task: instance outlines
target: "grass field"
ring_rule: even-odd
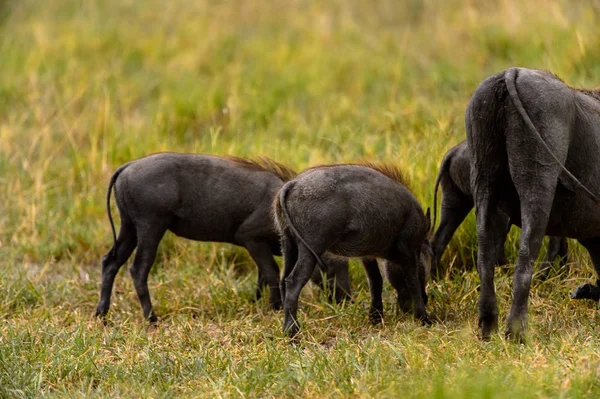
[[[443,153],[465,138],[462,115],[470,95],[482,79],[511,65],[550,69],[574,86],[593,87],[600,83],[600,3],[563,1],[380,0],[285,1],[23,0],[18,2],[0,1],[0,397],[66,396],[71,397],[320,397],[523,398],[556,397],[597,398],[600,393],[599,313],[596,303],[570,301],[567,294],[578,285],[596,278],[586,253],[572,240],[570,264],[546,281],[534,280],[530,302],[528,342],[518,346],[499,335],[485,343],[478,340],[476,307],[479,281],[473,265],[476,242],[472,214],[457,233],[444,259],[448,269],[447,278],[429,284],[431,314],[440,320],[428,329],[395,310],[392,289],[385,285],[385,325],[372,328],[368,322],[368,284],[360,264],[351,263],[354,303],[331,306],[317,288],[308,284],[300,299],[302,330],[299,345],[291,345],[281,331],[283,315],[269,310],[268,301],[251,302],[257,269],[242,250],[226,245],[185,241],[167,233],[150,277],[151,297],[161,321],[156,329],[146,325],[126,267],[118,274],[107,327],[92,317],[98,298],[102,255],[110,248],[112,240],[104,203],[109,178],[118,165],[149,153],[166,150],[247,156],[267,155],[299,170],[311,165],[363,159],[395,163],[405,171],[420,202],[427,207],[433,204],[433,184]],[[510,299],[512,267],[498,268],[496,279],[501,321],[507,315]],[[514,228],[506,247],[513,260],[519,232]]]

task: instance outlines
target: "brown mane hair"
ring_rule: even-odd
[[[599,101],[600,101],[600,89],[586,89],[574,88],[574,90],[575,90],[590,96]]]
[[[600,88],[592,89],[590,89],[574,87],[568,84],[560,77],[556,74],[552,72],[547,70],[542,70],[557,79],[564,84],[569,88],[573,90],[590,96],[594,98],[595,99],[600,101]]]
[[[365,166],[377,171],[381,173],[396,182],[401,184],[405,186],[410,190],[410,185],[406,176],[400,168],[393,164],[389,163],[382,163],[364,160],[362,160],[357,163],[357,165]]]
[[[253,159],[243,158],[232,156],[226,156],[225,158],[230,161],[235,163],[239,166],[251,170],[264,171],[269,172],[279,177],[282,181],[286,182],[294,178],[297,174],[295,171],[280,163],[266,156],[259,156]]]
[[[360,160],[354,163],[346,163],[323,165],[318,165],[307,168],[307,170],[312,169],[325,167],[346,166],[344,165],[353,166],[360,166],[367,167],[376,171],[386,176],[392,180],[406,187],[410,191],[412,192],[412,190],[408,179],[399,167],[390,163],[380,162],[376,162],[365,160]]]

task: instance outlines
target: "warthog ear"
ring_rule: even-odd
[[[433,226],[431,226],[431,225],[430,208],[428,207],[425,214],[427,223],[427,226],[428,224],[430,231]]]

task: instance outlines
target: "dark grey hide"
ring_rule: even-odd
[[[440,184],[443,194],[442,198],[440,226],[436,231],[432,240],[433,259],[432,264],[433,275],[435,276],[441,273],[440,261],[444,252],[454,233],[474,206],[470,183],[471,156],[467,146],[467,141],[463,141],[448,151],[443,160],[435,183],[434,202],[434,226],[435,228],[437,205],[437,192]],[[546,260],[542,265],[540,272],[542,279],[547,278],[553,261],[559,256],[561,267],[566,264],[568,256],[568,245],[566,239],[559,237],[550,237],[548,245]],[[505,254],[504,246],[507,234],[504,234],[501,240],[497,241],[495,264],[500,265],[509,264]],[[503,213],[498,213],[498,224],[504,226],[504,231],[508,233],[510,226],[509,218]]]
[[[493,277],[498,241],[503,239],[504,229],[495,221],[500,208],[509,216],[512,222],[522,228],[513,284],[513,301],[507,320],[506,335],[521,341],[526,327],[529,293],[534,262],[538,254],[544,234],[576,238],[589,252],[597,272],[600,276],[600,208],[597,197],[588,188],[600,192],[600,164],[597,160],[600,150],[600,92],[572,89],[549,72],[516,68],[512,68],[492,76],[481,83],[470,100],[465,115],[468,143],[472,153],[471,185],[475,202],[479,248],[477,261],[481,284],[479,307],[479,322],[484,340],[497,329],[498,313]],[[587,285],[597,292],[600,287]]]
[[[431,252],[427,237],[430,224],[421,207],[411,192],[398,181],[370,167],[359,165],[334,165],[308,169],[283,186],[275,203],[275,216],[281,233],[284,262],[284,271],[281,286],[284,310],[284,329],[292,338],[299,330],[297,319],[298,298],[321,256],[327,251],[337,255],[361,258],[369,280],[371,297],[370,319],[374,322],[381,322],[383,314],[382,293],[382,279],[376,258],[384,258],[388,279],[397,291],[399,305],[404,310],[413,310],[415,317],[425,323],[430,323],[425,307],[426,302],[425,285],[429,275]]]
[[[281,298],[279,288],[279,268],[272,256],[281,254],[279,236],[272,217],[272,202],[287,177],[279,171],[286,169],[267,159],[267,167],[250,160],[193,154],[160,153],[130,162],[117,169],[110,181],[107,198],[107,208],[115,242],[113,247],[103,258],[101,293],[96,314],[102,316],[108,312],[114,279],[119,269],[127,260],[137,245],[137,251],[130,271],[145,317],[152,322],[156,320],[148,291],[147,278],[156,255],[158,245],[167,229],[184,238],[199,241],[225,242],[245,247],[258,267],[258,285],[256,295],[260,297],[261,288],[267,284],[270,289],[270,302],[273,309],[281,308]],[[331,269],[326,272],[332,288],[334,275],[338,279],[335,288],[336,299],[342,300],[350,292],[347,260],[328,259]],[[120,234],[116,237],[110,209],[110,194],[113,186],[121,220]],[[321,280],[321,274],[316,272],[314,277],[318,284]]]

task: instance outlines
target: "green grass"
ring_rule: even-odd
[[[374,328],[367,323],[368,285],[359,263],[351,266],[355,302],[332,307],[316,287],[308,285],[301,296],[301,343],[292,346],[282,333],[282,314],[269,311],[267,301],[251,302],[257,271],[244,252],[231,246],[190,242],[166,235],[150,278],[150,291],[161,322],[156,329],[146,326],[131,280],[125,270],[118,275],[107,327],[92,317],[99,294],[101,256],[111,247],[111,235],[103,204],[109,178],[118,165],[149,153],[166,150],[247,156],[268,155],[299,170],[311,165],[364,159],[396,163],[406,172],[421,203],[431,207],[436,170],[445,151],[465,138],[463,119],[465,105],[479,82],[493,73],[514,65],[552,70],[575,87],[600,84],[600,9],[595,2],[496,1],[342,0],[328,1],[128,1],[25,0],[0,4],[0,397],[66,396],[71,397],[282,397],[391,397],[482,398],[597,397],[600,391],[600,348],[597,304],[568,300],[569,290],[596,277],[586,253],[572,241],[571,263],[546,282],[534,281],[530,302],[528,341],[524,346],[505,341],[499,334],[486,344],[477,339],[476,311],[478,278],[472,267],[476,244],[472,215],[458,231],[444,260],[449,269],[447,278],[430,284],[430,313],[440,320],[430,328],[421,327],[408,315],[396,314],[392,290],[385,286],[385,325]],[[505,318],[510,302],[512,267],[496,270],[501,319]],[[514,259],[519,229],[513,229],[506,249]]]

